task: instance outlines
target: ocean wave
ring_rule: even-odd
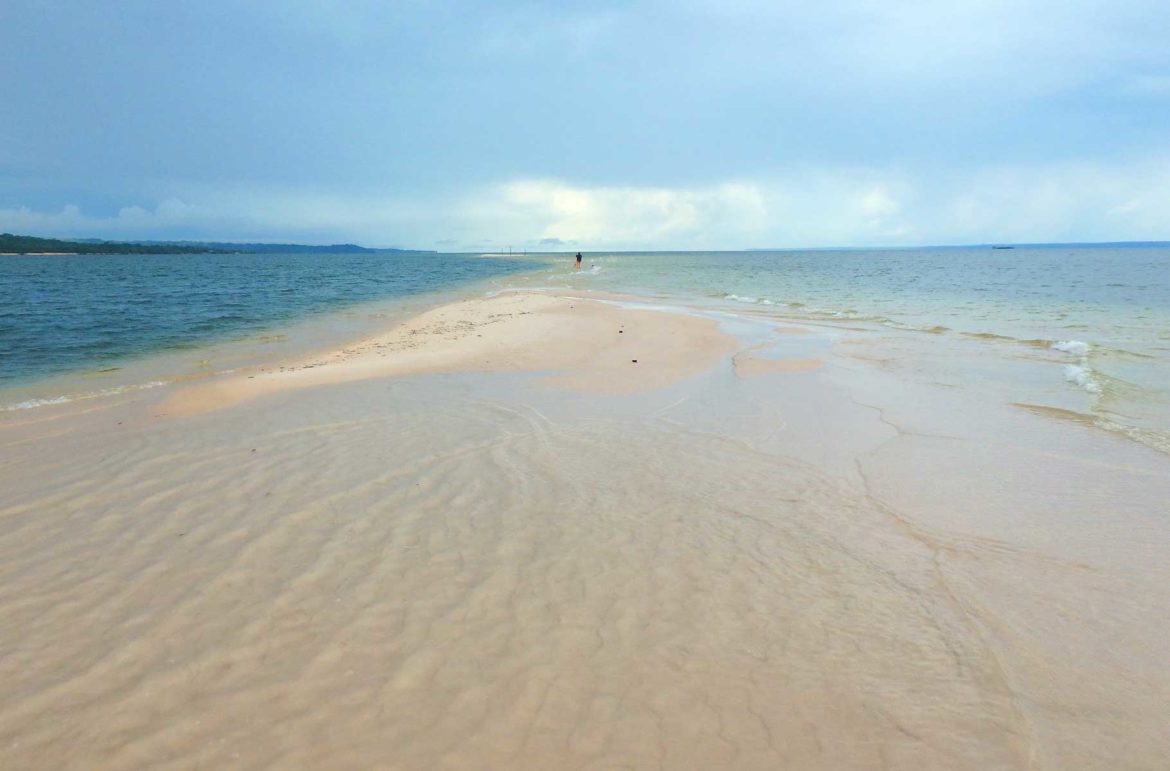
[[[1076,340],[1068,340],[1064,341],[1056,341],[1051,343],[1050,347],[1054,350],[1071,354],[1082,357],[1086,357],[1089,353],[1092,347],[1087,343]]]
[[[799,302],[720,293],[716,296],[729,301],[780,309],[779,313],[796,319],[835,322],[865,322],[885,324],[891,320],[884,317],[863,313],[851,308],[843,310],[835,310],[811,307]],[[937,333],[947,330],[942,327],[922,328],[906,326],[900,328]]]
[[[1017,338],[1000,334],[988,332],[961,332],[960,334],[966,337],[983,340],[1022,342]]]
[[[1100,429],[1118,434],[1164,454],[1170,454],[1170,433],[1163,431],[1123,424],[1115,420],[1090,413],[1085,413],[1052,406],[1016,402],[1016,406],[1040,416],[1072,422],[1088,427]]]
[[[7,412],[30,409],[116,395],[131,392],[149,389],[167,385],[166,381],[151,381],[146,383],[115,387],[69,396],[60,396],[30,399],[8,405],[0,406],[0,411]]]
[[[905,331],[920,332],[939,335],[944,334],[950,331],[948,327],[940,325],[925,326],[910,324],[883,317],[874,317],[876,321],[884,326]]]
[[[1088,345],[1075,340],[1065,341],[1055,341],[1043,338],[1021,338],[1003,334],[982,331],[980,332],[958,332],[962,336],[974,339],[996,342],[1012,343],[1034,348],[1053,350],[1070,353],[1077,353],[1081,345],[1087,346],[1083,351],[1088,352]]]
[[[1054,341],[1048,346],[1053,350],[1076,356],[1078,360],[1076,364],[1067,364],[1064,369],[1065,380],[1079,387],[1087,393],[1095,397],[1101,396],[1104,390],[1102,381],[1089,363],[1089,358],[1092,348],[1088,343],[1077,340]]]
[[[1170,435],[1165,432],[1122,424],[1108,419],[1100,419],[1099,424],[1101,428],[1122,434],[1128,438],[1164,454],[1170,454]]]
[[[10,411],[21,410],[66,403],[73,401],[70,397],[61,396],[59,397],[40,399],[32,399],[5,406],[0,411]]]

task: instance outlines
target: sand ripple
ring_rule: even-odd
[[[993,659],[943,592],[928,549],[892,528],[860,490],[736,442],[601,420],[554,421],[512,404],[473,402],[444,407],[391,399],[384,387],[358,383],[354,403],[303,401],[304,412],[255,409],[249,428],[230,424],[230,411],[179,426],[74,442],[67,465],[52,442],[41,442],[26,462],[49,468],[58,482],[48,491],[7,472],[0,547],[3,553],[0,744],[13,767],[580,767],[1002,767],[1022,765],[1028,740]]]

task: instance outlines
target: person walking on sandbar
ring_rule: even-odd
[[[579,251],[576,255],[576,269],[580,269],[582,264],[582,255]]]

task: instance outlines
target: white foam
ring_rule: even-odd
[[[1092,368],[1084,364],[1075,365],[1071,364],[1065,367],[1065,378],[1071,383],[1077,385],[1087,392],[1094,395],[1100,394],[1102,390],[1101,385],[1094,376]]]
[[[1101,381],[1095,374],[1094,370],[1089,364],[1089,356],[1092,348],[1088,343],[1076,340],[1055,341],[1049,345],[1051,349],[1077,357],[1077,364],[1067,364],[1064,369],[1065,379],[1090,394],[1096,396],[1101,394],[1103,390]]]
[[[151,381],[146,383],[116,387],[70,396],[61,396],[28,400],[0,407],[0,411],[4,412],[39,408],[39,407],[63,404],[78,401],[116,395],[129,392],[149,389],[166,385],[166,381]]]
[[[11,411],[20,410],[65,403],[72,401],[69,397],[62,396],[48,399],[33,399],[20,402],[3,407],[3,411]]]
[[[732,293],[724,294],[724,299],[747,304],[754,304],[768,306],[775,305],[774,301],[766,298],[761,298],[750,296],[743,296]]]
[[[1050,347],[1055,350],[1083,357],[1088,355],[1090,348],[1089,344],[1081,341],[1072,340],[1066,341],[1059,341],[1052,343]]]

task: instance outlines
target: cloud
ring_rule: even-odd
[[[745,73],[779,66],[828,88],[862,84],[881,84],[931,92],[940,88],[954,93],[977,85],[985,89],[979,96],[990,101],[1062,90],[1097,81],[1104,75],[1170,59],[1161,30],[1170,17],[1170,10],[1162,0],[950,0],[944,3],[925,3],[912,0],[832,0],[814,5],[770,0],[691,0],[680,5],[708,41],[727,40],[733,32],[739,45],[725,52],[740,64],[756,63]],[[679,10],[665,16],[677,19]]]
[[[1154,158],[1127,164],[1074,163],[1032,167],[1008,167],[987,169],[952,183],[937,207],[941,224],[958,239],[985,240],[1049,241],[1170,240],[1170,158]]]
[[[913,216],[911,197],[973,163],[1117,161],[1123,157],[1169,151],[1166,113],[1156,109],[1167,92],[1170,49],[1163,41],[1170,5],[1161,0],[962,0],[931,4],[912,0],[598,0],[544,4],[507,0],[495,3],[263,0],[253,3],[124,4],[115,15],[98,4],[9,0],[0,37],[0,94],[19,106],[0,126],[0,204],[56,211],[73,202],[86,211],[138,205],[121,223],[181,221],[155,211],[158,201],[176,197],[201,210],[199,220],[255,229],[291,223],[287,236],[354,228],[353,237],[420,230],[396,214],[418,203],[423,217],[455,230],[463,221],[437,209],[504,197],[503,185],[548,182],[589,189],[591,205],[605,208],[625,195],[651,234],[697,244],[733,215],[747,220],[725,232],[770,238],[789,210],[824,186],[848,209],[880,184],[898,212],[873,199],[865,221],[874,233],[921,234],[928,224]],[[546,212],[559,229],[585,230],[590,213],[561,211],[554,200]],[[938,178],[915,174],[910,187],[900,188],[899,165],[916,163]],[[306,224],[280,217],[281,200],[305,215]],[[238,197],[238,207],[216,201],[211,189]],[[800,165],[820,170],[802,180],[793,170]],[[838,225],[851,233],[852,207]],[[754,199],[739,202],[726,184]],[[495,232],[491,222],[475,223],[479,232]],[[422,243],[448,237],[431,231]],[[516,201],[525,212],[538,204]]]
[[[573,244],[589,248],[680,249],[732,249],[775,244],[798,245],[855,242],[876,243],[910,231],[899,218],[900,206],[891,190],[902,184],[893,173],[888,185],[875,185],[871,171],[808,172],[785,179],[727,181],[714,185],[686,187],[582,186],[551,180],[519,180],[475,192],[461,207],[461,217],[473,224],[472,230],[524,234],[528,245],[539,246],[547,242]]]
[[[102,217],[83,214],[78,205],[68,204],[55,212],[38,211],[26,206],[22,206],[0,210],[0,230],[11,233],[65,237],[105,237],[111,234],[130,232],[142,227],[145,222],[154,218],[154,214],[138,206],[123,207],[115,217]]]
[[[521,179],[427,196],[357,195],[325,191],[293,191],[258,188],[190,190],[152,206],[130,203],[110,217],[95,216],[71,205],[50,213],[26,207],[0,209],[0,231],[56,236],[329,242],[354,241],[376,246],[437,246],[458,251],[496,248],[665,249],[735,249],[760,247],[867,246],[990,242],[1148,240],[1170,239],[1170,157],[1150,157],[1126,163],[1090,162],[986,167],[972,171],[941,173],[933,169],[846,167],[804,167],[784,174],[690,186],[586,185],[551,179]]]
[[[630,243],[648,244],[660,243],[685,244],[700,240],[713,229],[734,222],[735,230],[750,230],[758,226],[762,207],[758,191],[751,185],[728,183],[707,188],[683,189],[643,187],[579,187],[555,181],[525,180],[509,183],[487,191],[468,207],[469,214],[478,219],[510,220],[520,227],[537,231],[534,235],[542,240],[554,239],[558,242],[615,244]]]
[[[374,245],[394,245],[381,242],[378,234],[391,233],[417,213],[416,209],[401,201],[315,194],[279,193],[261,190],[196,193],[193,201],[171,197],[150,208],[134,203],[123,207],[111,216],[100,216],[84,212],[78,205],[70,204],[57,211],[36,210],[28,206],[0,209],[0,230],[24,234],[61,237],[95,237],[113,240],[226,240],[271,241],[302,240],[315,243],[347,240],[348,234],[359,234]]]

